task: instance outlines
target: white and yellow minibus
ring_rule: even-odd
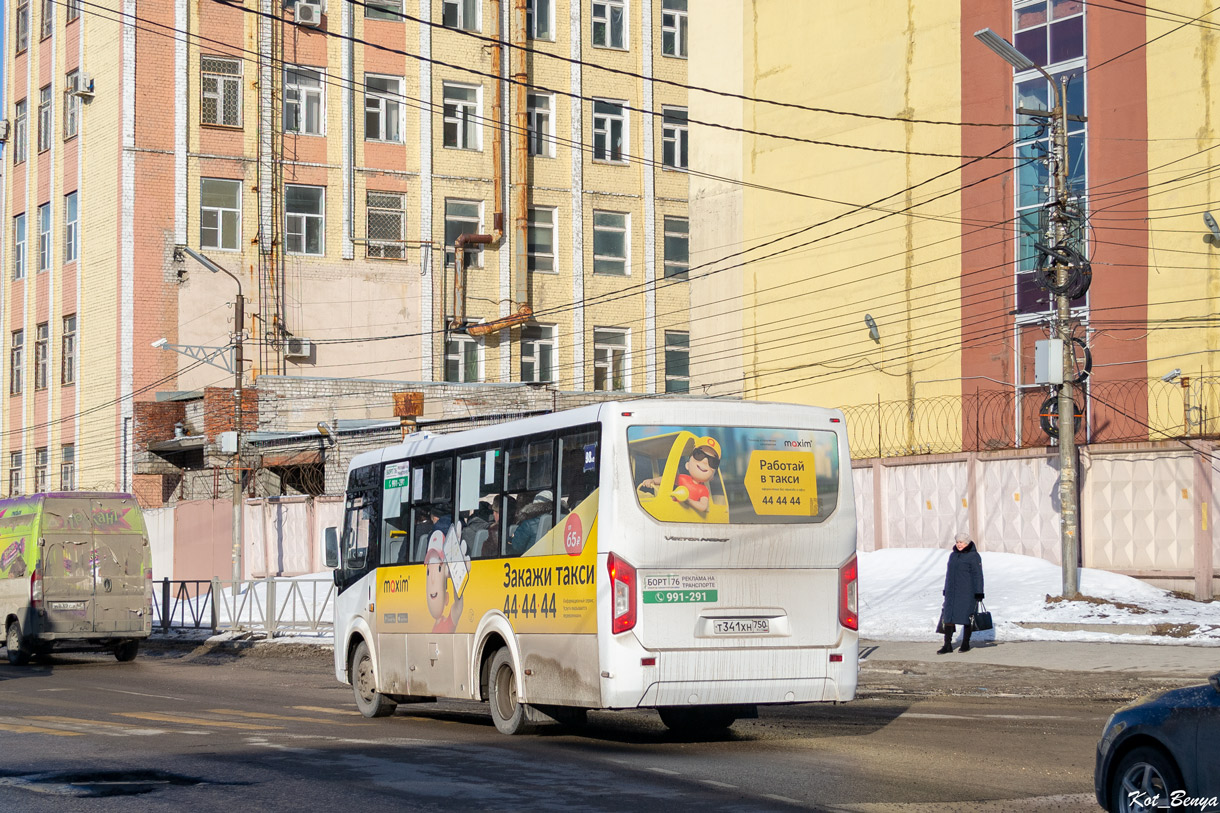
[[[858,649],[856,525],[847,437],[841,412],[796,405],[668,398],[605,403],[446,435],[412,434],[400,444],[354,457],[349,468],[343,528],[327,530],[327,564],[335,569],[334,660],[337,679],[353,686],[359,711],[370,717],[392,714],[397,704],[447,698],[487,700],[498,730],[515,735],[548,718],[575,725],[592,709],[656,708],[666,726],[688,731],[724,728],[763,705],[852,700],[856,690]]]

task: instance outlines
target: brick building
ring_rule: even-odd
[[[0,453],[11,493],[62,487],[143,488],[134,467],[136,406],[162,393],[231,386],[232,375],[161,346],[224,348],[237,328],[246,337],[245,385],[257,389],[260,376],[550,384],[558,390],[683,391],[688,386],[686,166],[686,0],[293,0],[122,2],[113,12],[70,0],[17,0],[6,5],[7,172],[4,186],[3,373],[7,388]],[[186,244],[234,276],[213,273],[174,249]],[[238,283],[246,301],[244,324],[232,324]],[[459,274],[455,241],[472,234]]]

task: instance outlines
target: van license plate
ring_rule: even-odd
[[[713,621],[713,633],[717,635],[756,635],[769,633],[769,619],[763,618],[744,618],[742,619],[717,619]]]
[[[52,610],[74,611],[85,610],[87,607],[86,602],[80,601],[74,601],[72,602],[52,602],[50,606]]]

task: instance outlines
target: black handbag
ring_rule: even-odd
[[[980,601],[972,618],[972,629],[975,631],[985,631],[993,629],[993,622],[992,615]]]

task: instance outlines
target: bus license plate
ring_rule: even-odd
[[[717,635],[756,635],[769,633],[769,619],[763,618],[744,618],[742,619],[718,619],[713,621],[713,633]]]

